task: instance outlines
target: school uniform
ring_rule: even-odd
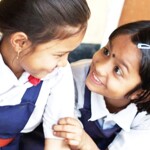
[[[57,123],[58,119],[63,117],[70,116],[70,117],[74,116],[74,88],[71,70],[69,63],[64,67],[56,68],[52,73],[48,74],[45,78],[41,79],[41,82],[36,85],[32,85],[34,84],[27,78],[31,75],[25,71],[18,80],[13,73],[4,62],[2,57],[0,54],[0,67],[1,65],[0,74],[0,120],[0,146],[2,139],[8,139],[15,138],[5,146],[1,146],[0,149],[5,150],[17,150],[18,148],[16,140],[19,139],[20,135],[19,133],[27,133],[33,131],[42,121],[43,123],[44,137],[47,138],[60,139],[54,136],[53,133],[52,126]],[[10,147],[7,145],[11,145]]]
[[[72,68],[74,79],[76,90],[76,116],[80,119],[83,124],[85,131],[93,138],[95,142],[101,150],[105,150],[108,147],[109,150],[135,150],[133,149],[139,150],[143,149],[145,150],[149,150],[150,128],[150,115],[148,115],[145,111],[138,113],[137,112],[137,108],[135,104],[130,104],[124,109],[117,113],[110,113],[108,109],[106,107],[105,101],[103,96],[93,92],[87,91],[87,87],[85,85],[85,81],[91,62],[91,60],[82,60],[71,64]],[[105,131],[111,131],[112,133],[111,135],[107,137],[107,135]],[[90,110],[90,114],[89,118],[85,116],[88,114],[88,109]],[[87,104],[88,99],[90,103],[91,104]],[[85,121],[89,124],[84,124],[85,122]],[[90,96],[90,101],[89,99]]]

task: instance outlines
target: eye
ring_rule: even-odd
[[[110,51],[106,48],[104,46],[103,53],[104,55],[109,56],[110,56]]]
[[[59,58],[63,56],[65,54],[55,54],[54,56],[58,57]]]
[[[65,52],[63,53],[59,53],[58,56],[61,57],[65,56],[69,54],[69,52]]]
[[[115,66],[114,69],[114,71],[117,75],[122,76],[123,74],[122,70],[117,66]]]
[[[61,57],[65,54],[60,54],[57,56]]]

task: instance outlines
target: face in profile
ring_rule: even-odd
[[[56,67],[65,67],[68,61],[68,54],[76,48],[81,42],[83,38],[83,32],[80,32],[71,37],[61,40],[55,40],[42,44],[40,44],[33,49],[32,47],[30,48],[29,49],[27,54],[24,54],[22,58],[20,58],[20,68],[28,72],[33,76],[37,78],[42,78],[53,71]]]

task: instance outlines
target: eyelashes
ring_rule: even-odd
[[[104,55],[109,56],[110,56],[110,51],[105,47],[104,46],[103,53]]]

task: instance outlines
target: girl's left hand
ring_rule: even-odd
[[[86,137],[87,135],[83,129],[80,122],[78,122],[80,121],[74,118],[66,117],[68,118],[63,118],[58,121],[58,124],[53,126],[54,134],[56,136],[64,138],[66,143],[73,149],[84,149],[82,148],[86,143]]]

